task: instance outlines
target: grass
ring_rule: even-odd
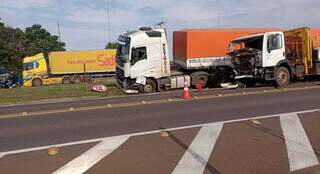
[[[89,83],[87,88],[85,84],[67,84],[69,85],[63,84],[51,85],[38,87],[26,88],[26,87],[11,89],[0,89],[0,104],[10,103],[25,102],[39,100],[55,99],[68,98],[92,97],[104,97],[120,95],[124,94],[121,89],[118,88],[114,82],[105,82],[101,84],[107,85],[107,91],[102,93],[94,92],[90,90],[91,85]]]

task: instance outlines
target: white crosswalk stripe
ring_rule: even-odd
[[[202,174],[206,166],[208,160],[210,156],[216,142],[219,136],[223,126],[223,123],[217,123],[205,126],[202,127],[185,153],[172,173],[175,174]]]
[[[162,130],[155,130],[153,131],[135,133],[111,137],[105,137],[96,139],[60,144],[26,149],[16,150],[5,152],[0,152],[0,159],[8,155],[11,155],[48,149],[48,148],[53,146],[62,147],[72,146],[82,144],[97,142],[99,143],[93,147],[55,171],[53,174],[77,174],[84,173],[128,140],[129,137],[136,136],[150,135],[151,134],[159,133]],[[219,137],[224,124],[229,123],[233,123],[247,121],[252,118],[243,118],[245,119],[231,120],[219,122],[194,125],[167,129],[169,131],[181,130],[201,127],[198,133],[172,172],[174,174],[191,174],[203,173],[217,141]],[[297,114],[314,112],[319,110],[309,110],[305,111],[256,117],[255,119],[265,119],[278,117],[280,115],[280,123],[285,141],[289,163],[289,167],[291,172],[319,165],[319,162],[305,131]]]
[[[128,136],[121,136],[119,137],[113,137],[107,138],[103,140],[92,148],[87,151],[78,157],[68,163],[53,173],[54,174],[82,174],[98,162],[109,154],[116,149],[122,144],[130,137]]]
[[[293,114],[284,114],[280,116],[281,128],[282,128],[285,139],[289,161],[290,171],[294,171],[314,166],[319,165],[319,162],[315,154],[307,136],[303,127],[296,113],[291,113]]]

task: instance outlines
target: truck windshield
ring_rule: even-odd
[[[128,43],[124,43],[126,44],[118,44],[116,56],[116,61],[119,66],[123,66],[123,64],[129,61],[129,56],[130,44]]]
[[[243,40],[234,41],[232,42],[230,47],[230,51],[238,50],[244,48],[252,48],[257,49],[261,51],[262,51],[263,43],[263,36],[257,36],[259,37],[254,37]]]
[[[27,63],[24,63],[23,66],[23,71],[26,71],[31,70],[37,68],[38,68],[39,64],[38,62],[31,62]]]

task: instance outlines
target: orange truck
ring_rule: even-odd
[[[178,31],[174,31],[173,36],[173,64],[169,61],[167,34],[166,29],[161,25],[156,27],[143,27],[136,31],[124,33],[118,37],[118,45],[116,60],[116,78],[118,86],[127,93],[148,93],[170,89],[183,88],[186,81],[189,86],[195,87],[200,81],[203,87],[211,84],[215,85],[233,79],[233,69],[231,59],[227,55],[229,42],[240,36],[272,30],[265,28],[249,28],[227,29],[189,29]],[[172,71],[172,65],[174,65],[178,71]]]
[[[102,77],[115,74],[115,59],[116,49],[108,49],[104,50],[95,50],[73,51],[50,52],[47,60],[42,53],[33,56],[27,57],[23,59],[23,74],[24,86],[37,86],[53,84],[60,83],[67,84],[72,83],[76,83],[96,77]]]

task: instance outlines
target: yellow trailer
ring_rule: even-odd
[[[41,53],[34,56],[27,57],[23,59],[23,72],[24,86],[38,86],[50,84],[61,83],[67,84],[70,83],[79,83],[85,79],[93,77],[101,77],[114,74],[115,72],[115,59],[116,49],[108,49],[106,50],[94,50],[76,51],[72,51],[50,52],[48,58],[48,62],[46,61],[45,56]]]

